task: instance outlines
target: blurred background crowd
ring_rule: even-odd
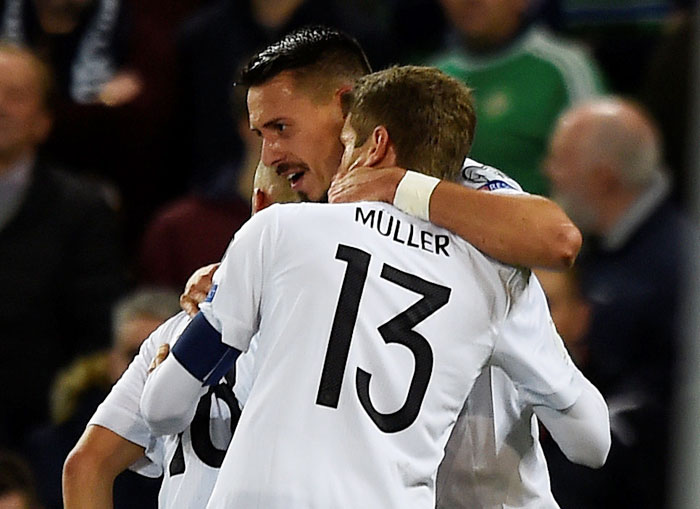
[[[669,508],[673,440],[684,305],[682,297],[691,275],[687,248],[698,233],[690,217],[695,177],[692,149],[695,4],[694,0],[127,0],[0,0],[0,351],[0,505],[18,499],[28,507],[61,507],[60,468],[95,408],[135,354],[142,339],[178,309],[178,296],[194,269],[219,260],[234,231],[248,218],[253,173],[259,157],[258,142],[248,129],[244,92],[232,87],[239,64],[289,30],[314,22],[336,26],[357,37],[376,70],[394,64],[435,65],[474,88],[478,121],[472,157],[509,173],[529,192],[550,196],[561,204],[584,233],[584,247],[571,273],[539,273],[556,323],[578,365],[603,393],[610,407],[613,443],[607,466],[595,471],[569,464],[543,432],[554,494],[563,508]],[[158,483],[125,474],[116,487],[116,507],[154,507]],[[45,69],[13,48],[27,46],[49,66]]]

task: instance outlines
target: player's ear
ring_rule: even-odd
[[[371,146],[369,149],[367,157],[367,162],[366,166],[373,167],[384,161],[391,149],[391,142],[388,131],[385,126],[381,125],[375,127],[371,135]]]

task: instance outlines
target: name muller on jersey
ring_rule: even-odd
[[[448,236],[440,234],[435,235],[429,231],[419,230],[411,223],[402,223],[401,220],[393,216],[386,211],[373,209],[367,211],[358,206],[355,213],[355,221],[375,230],[380,234],[400,244],[415,248],[419,248],[431,253],[437,254],[441,254],[447,257],[451,256],[446,249],[449,245],[450,240]]]

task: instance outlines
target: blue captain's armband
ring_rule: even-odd
[[[172,349],[172,354],[183,367],[191,374],[206,385],[218,383],[219,379],[232,367],[241,351],[222,343],[221,335],[206,319],[200,311],[185,329]]]

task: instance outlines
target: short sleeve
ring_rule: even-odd
[[[252,337],[258,329],[259,321],[259,310],[266,266],[270,265],[274,250],[274,242],[277,223],[277,210],[281,207],[273,205],[257,214],[252,218],[236,233],[225,254],[221,264],[214,275],[212,289],[208,297],[200,306],[201,311],[212,326],[222,334],[222,342],[243,352],[247,350]]]
[[[184,312],[168,320],[154,331],[142,344],[138,354],[98,408],[90,420],[88,425],[98,425],[110,430],[125,439],[144,448],[147,455],[129,468],[145,476],[156,477],[162,474],[162,448],[143,419],[139,410],[140,399],[148,373],[148,368],[160,345],[174,341],[190,320]]]
[[[464,162],[461,171],[461,176],[460,183],[467,187],[478,190],[490,191],[505,194],[526,194],[517,182],[498,169],[483,164],[468,158]]]
[[[556,330],[549,312],[545,295],[535,276],[531,275],[527,287],[516,299],[502,326],[495,345],[492,362],[506,372],[518,389],[525,401],[532,405],[541,405],[557,410],[568,408],[575,402],[582,390],[579,372],[569,355],[563,342]]]

